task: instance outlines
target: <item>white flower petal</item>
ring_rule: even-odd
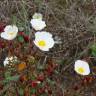
[[[14,25],[12,27],[12,32],[18,32],[18,27]]]
[[[18,30],[17,26],[13,25],[9,25],[5,27],[4,32],[11,32],[9,31],[14,32],[18,32]]]
[[[45,51],[49,51],[49,49],[48,48],[44,48],[38,47],[41,49],[39,50]]]
[[[32,27],[36,30],[41,30],[45,28],[46,26],[45,21],[40,20],[36,19],[31,19],[31,23]]]
[[[10,38],[7,33],[6,35],[6,32],[2,32],[1,34],[1,38],[8,40],[10,40]]]
[[[6,32],[2,32],[1,34],[1,38],[4,38],[5,36],[5,34],[7,38],[7,34],[4,33]]]
[[[8,32],[8,31],[12,30],[12,26],[10,25],[9,25],[5,27],[4,32]]]
[[[75,65],[75,71],[79,74],[83,75],[87,75],[90,74],[90,70],[89,65],[88,63],[82,60],[78,60],[76,61],[74,67]],[[81,73],[79,70],[79,68],[82,68],[83,70]],[[84,71],[84,72],[83,73],[83,71]]]
[[[49,37],[52,38],[52,34],[48,33],[50,32],[43,31],[39,32],[39,31],[35,33],[35,38],[40,38],[38,37],[43,38]]]
[[[9,65],[8,57],[6,57],[4,61],[4,65],[5,67],[8,63]]]
[[[49,38],[46,40],[48,48],[52,48],[54,46],[55,42],[54,42],[53,38]]]

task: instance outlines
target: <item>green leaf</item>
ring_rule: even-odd
[[[33,74],[31,78],[33,80],[35,80],[36,78]]]
[[[23,36],[18,36],[18,41],[20,42],[24,42],[24,40]]]
[[[35,94],[36,93],[36,89],[34,88],[32,88],[31,91],[32,94]]]
[[[15,24],[16,24],[17,20],[17,17],[13,15],[11,18],[12,18],[12,23]]]
[[[19,90],[19,94],[20,96],[24,96],[24,91],[21,87]]]
[[[24,33],[27,35],[29,35],[29,32],[27,31]]]
[[[52,80],[48,78],[47,77],[47,82],[51,84],[52,85],[56,84],[54,83],[56,82]]]
[[[92,45],[91,49],[91,53],[95,58],[96,56],[96,44],[94,44],[95,45]]]
[[[7,83],[11,81],[17,81],[19,79],[20,75],[16,75],[18,76],[8,76],[3,82],[3,83]]]
[[[92,51],[91,53],[95,58],[96,56],[96,51]]]
[[[7,80],[12,81],[17,81],[18,80],[20,76],[18,75],[16,76],[14,76],[6,78]]]
[[[8,70],[8,72],[5,72],[5,78],[7,78],[11,76],[11,74]]]

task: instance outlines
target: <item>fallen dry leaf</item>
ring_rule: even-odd
[[[18,71],[21,71],[25,69],[26,67],[26,63],[23,62],[23,63],[18,64],[18,69],[17,67]]]

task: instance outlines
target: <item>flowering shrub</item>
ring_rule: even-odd
[[[41,51],[49,51],[50,48],[54,47],[55,42],[51,33],[45,31],[39,31],[34,33],[34,34],[31,34],[34,35],[35,39],[31,40],[32,37],[29,38],[29,36],[27,34],[25,34],[25,32],[20,32],[18,28],[16,25],[7,25],[4,27],[4,32],[1,32],[1,38],[2,38],[3,42],[6,41],[6,43],[8,43],[8,47],[9,47],[9,52],[11,52],[10,54],[11,55],[5,58],[5,60],[3,61],[3,64],[4,64],[4,68],[7,68],[8,67],[12,68],[12,70],[10,71],[9,69],[8,72],[5,72],[5,78],[3,78],[4,83],[14,82],[13,81],[19,81],[20,78],[20,82],[26,82],[26,84],[28,84],[28,86],[30,86],[31,87],[31,89],[33,92],[30,93],[35,94],[36,93],[37,94],[38,93],[39,94],[40,93],[40,94],[43,94],[44,93],[45,94],[46,92],[44,92],[48,90],[49,91],[49,84],[47,85],[45,84],[43,87],[40,87],[42,85],[42,82],[45,82],[46,80],[46,76],[49,75],[53,73],[55,67],[48,67],[47,71],[46,68],[44,69],[45,70],[44,73],[42,73],[40,72],[39,74],[38,71],[36,70],[36,68],[34,68],[34,65],[38,60],[35,60],[35,57],[33,57],[31,58],[26,56],[25,61],[22,62],[22,60],[19,60],[23,58],[24,59],[24,56],[21,55],[21,57],[18,52],[22,52],[22,51],[18,50],[19,47],[21,48],[22,47],[24,48],[24,47],[27,47],[27,50],[30,50],[29,53],[31,50],[34,50],[32,48],[30,48],[31,47],[31,45],[35,47],[35,46],[38,47]],[[35,29],[35,30],[41,30],[44,29],[45,26],[46,26],[45,21],[42,21],[42,14],[39,13],[36,13],[33,15],[33,19],[31,19],[32,29]],[[23,72],[25,70],[27,69],[28,70],[34,71],[30,74],[30,77],[26,76]],[[13,51],[14,50],[13,54],[17,55],[17,56],[13,56],[11,51]],[[29,65],[31,66],[30,69],[27,69]],[[26,46],[23,44],[23,41],[25,44],[29,44]],[[13,76],[12,75],[14,72],[17,72]],[[26,92],[21,94],[27,94]],[[46,88],[42,88],[46,86],[47,86]],[[13,68],[15,68],[15,70],[13,70]],[[20,45],[17,47],[18,44]],[[16,49],[12,48],[15,47]],[[11,72],[13,72],[11,75]],[[13,46],[13,44],[15,45]],[[27,46],[29,46],[28,48]],[[26,53],[25,55],[27,55]],[[46,82],[47,84],[48,82]],[[16,40],[16,43],[15,40]],[[25,49],[24,49],[25,52]],[[33,59],[34,59],[34,62]],[[17,41],[17,40],[19,40]],[[30,43],[31,42],[31,44]],[[35,56],[37,56],[35,55]],[[35,73],[35,72],[37,72]],[[18,74],[16,75],[16,74]],[[38,74],[36,75],[36,74]],[[33,75],[31,76],[31,75]],[[39,86],[37,87],[37,86]],[[37,92],[37,91],[39,91]],[[19,41],[19,42],[18,41]],[[15,46],[16,46],[16,47]],[[17,49],[17,50],[16,50]],[[31,55],[31,54],[30,54]],[[48,65],[49,66],[49,65]],[[11,66],[11,67],[10,66]],[[34,68],[34,69],[33,69]],[[24,74],[24,75],[23,75]],[[34,77],[34,78],[33,78]],[[33,78],[33,79],[32,78]],[[45,81],[44,80],[45,80]],[[47,87],[48,87],[48,88]],[[47,89],[46,88],[47,88]],[[51,89],[50,89],[51,90]],[[48,92],[47,92],[48,93]],[[29,93],[28,93],[29,94]],[[26,96],[26,95],[25,96]]]

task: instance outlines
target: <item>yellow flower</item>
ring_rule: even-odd
[[[1,38],[8,40],[12,40],[17,36],[18,30],[17,26],[13,25],[14,26],[9,25],[5,27],[4,32],[1,33]]]
[[[34,43],[40,50],[45,51],[49,51],[49,49],[53,47],[55,43],[52,37],[52,36],[53,35],[48,32],[43,31],[41,32],[36,32],[35,34],[35,38]]]
[[[81,75],[86,75],[90,74],[90,70],[89,65],[88,63],[82,60],[78,60],[76,61],[75,62],[75,66],[74,64],[75,70],[76,72]]]

